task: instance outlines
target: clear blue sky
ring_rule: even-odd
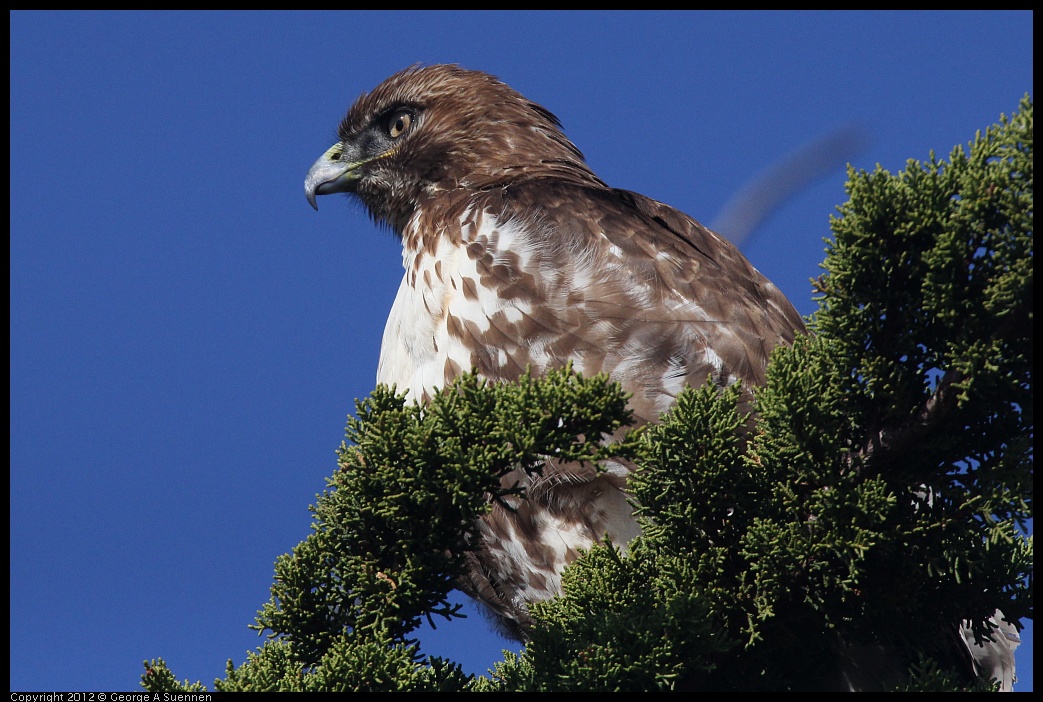
[[[145,658],[164,657],[178,677],[211,683],[263,641],[246,628],[267,598],[275,559],[308,535],[310,505],[331,472],[353,400],[372,391],[382,329],[401,274],[399,245],[345,198],[322,198],[318,214],[304,200],[303,179],[311,163],[333,142],[336,126],[354,97],[413,63],[453,62],[493,73],[560,116],[566,131],[605,181],[667,202],[710,224],[741,186],[794,149],[843,125],[859,124],[870,138],[853,165],[901,170],[907,159],[943,155],[1015,107],[1032,85],[1032,14],[1027,12],[839,13],[93,13],[12,13],[11,18],[11,690],[134,690]],[[808,279],[818,274],[830,215],[845,198],[841,169],[788,200],[743,248],[805,315],[814,309]],[[484,673],[506,645],[473,610],[471,618],[423,636],[426,650],[455,658],[470,672]],[[1032,690],[1031,627],[1019,654],[1020,690]]]

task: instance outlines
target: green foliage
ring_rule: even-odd
[[[881,614],[887,607],[918,624],[924,615],[907,593],[921,593],[947,615],[981,617],[997,603],[1012,620],[1030,615],[1031,546],[1017,535],[1031,514],[1032,444],[1032,264],[1033,126],[1031,101],[1026,97],[1015,115],[978,135],[967,152],[957,146],[949,161],[910,162],[907,170],[894,177],[882,170],[852,175],[848,187],[851,198],[833,221],[834,236],[818,286],[823,298],[813,328],[843,362],[842,415],[856,431],[840,434],[850,452],[847,469],[861,480],[882,479],[897,498],[885,523],[890,539],[876,548],[868,564],[877,575],[860,583],[867,610]],[[910,565],[890,574],[882,566],[899,560]],[[863,620],[878,628],[880,616]],[[1003,602],[988,599],[1003,592]]]
[[[955,622],[970,618],[979,636],[991,635],[987,619],[997,607],[1015,624],[1032,616],[1032,541],[1022,533],[1032,514],[1032,102],[1026,97],[1017,112],[944,161],[911,162],[901,174],[852,172],[817,288],[821,297],[807,337],[774,353],[766,386],[755,393],[755,419],[739,415],[740,388],[690,387],[659,423],[631,433],[620,431],[631,419],[622,390],[603,377],[583,380],[567,369],[514,384],[489,384],[469,374],[422,407],[383,387],[358,404],[327,491],[319,497],[309,538],[277,561],[271,599],[258,614],[256,627],[271,639],[215,685],[220,690],[782,690],[838,687],[858,667],[879,684],[907,690],[991,689],[988,681],[967,680],[954,663]],[[516,468],[537,472],[545,459],[598,462],[624,456],[638,466],[629,483],[644,533],[630,545],[598,544],[564,571],[562,596],[531,607],[535,628],[522,655],[507,654],[487,677],[473,678],[451,662],[426,658],[410,636],[422,619],[460,617],[447,598],[473,537],[473,524],[495,500],[525,492],[502,478]],[[161,661],[147,663],[142,685],[151,691],[202,689],[178,682]],[[587,437],[620,436],[614,444]]]
[[[338,455],[339,467],[315,505],[312,533],[291,552],[277,559],[271,600],[260,610],[254,628],[267,632],[270,640],[237,669],[229,663],[227,680],[216,682],[217,690],[453,690],[467,688],[473,681],[455,664],[423,657],[409,636],[424,619],[462,617],[448,599],[455,578],[461,574],[477,520],[495,500],[525,492],[517,483],[504,484],[502,477],[519,468],[538,472],[547,459],[597,462],[634,452],[633,440],[604,443],[586,438],[612,434],[632,421],[623,391],[603,376],[583,380],[566,368],[537,379],[527,376],[512,384],[493,384],[468,373],[424,407],[383,386],[357,405]],[[142,676],[147,690],[156,688],[156,675]]]
[[[721,531],[731,531],[729,503],[708,509],[707,498],[746,492],[740,430],[744,420],[737,414],[738,387],[721,392],[709,384],[698,391],[685,391],[661,424],[647,427],[638,450],[645,467],[631,481],[645,533],[623,555],[615,544],[597,546],[565,571],[560,598],[531,606],[534,619],[539,622],[520,661],[510,661],[495,672],[505,689],[546,690],[603,690],[626,691],[672,689],[696,671],[710,671],[723,656],[738,645],[715,614],[735,603],[734,580],[727,575],[731,555],[716,541]],[[666,465],[683,467],[677,471],[661,470]]]
[[[192,692],[202,692],[207,689],[200,682],[190,683],[186,680],[179,683],[162,658],[144,662],[145,672],[142,677],[142,686],[150,692],[163,693]]]
[[[961,681],[959,677],[943,669],[935,661],[922,657],[910,667],[909,679],[907,683],[896,687],[897,692],[944,692],[955,691],[978,692],[995,692],[1000,691],[998,682],[978,679],[970,686]]]

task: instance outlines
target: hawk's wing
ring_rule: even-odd
[[[787,299],[726,240],[676,209],[629,191],[592,188],[550,179],[535,179],[458,203],[425,204],[425,213],[440,212],[439,221],[425,223],[444,234],[448,228],[459,227],[461,243],[476,280],[463,279],[447,305],[451,328],[472,356],[460,365],[477,367],[488,378],[514,379],[530,367],[538,372],[570,362],[585,376],[605,371],[633,394],[632,406],[641,422],[655,421],[686,384],[702,385],[709,376],[722,385],[740,381],[747,387],[763,383],[768,354],[778,344],[791,342],[804,323]]]

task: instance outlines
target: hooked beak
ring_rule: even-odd
[[[305,194],[310,205],[317,210],[316,196],[342,192],[350,192],[359,177],[356,169],[362,162],[351,162],[348,158],[343,144],[336,144],[325,152],[311,167],[305,179]]]

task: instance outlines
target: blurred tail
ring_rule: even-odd
[[[841,127],[801,147],[763,171],[732,197],[724,206],[711,228],[740,248],[754,231],[786,200],[807,186],[850,162],[867,147],[870,138],[866,129],[858,125],[850,124]]]

